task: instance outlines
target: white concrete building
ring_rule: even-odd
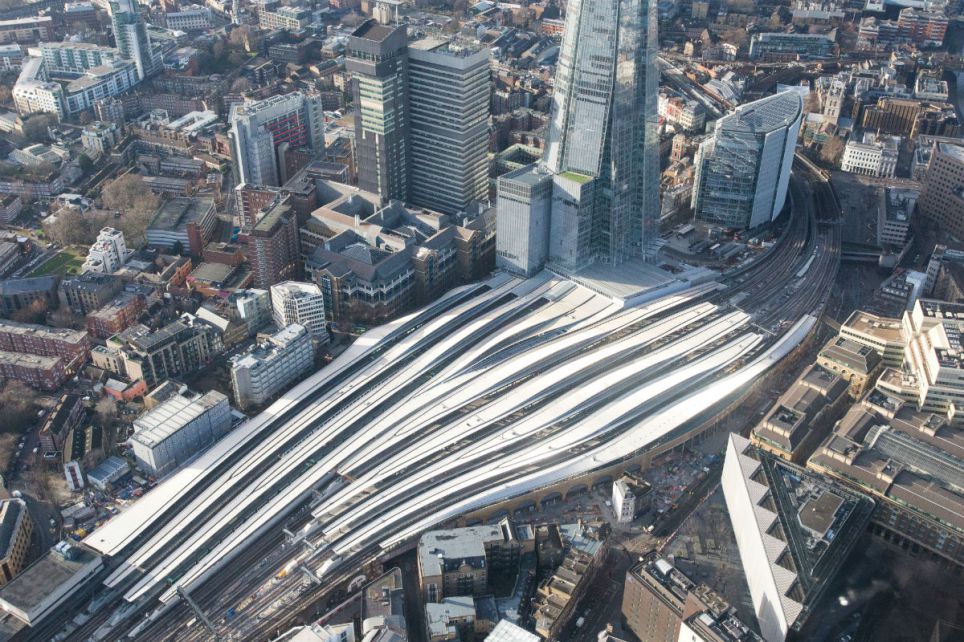
[[[133,422],[135,432],[130,439],[138,465],[150,474],[163,475],[171,472],[186,461],[222,437],[230,430],[232,421],[231,409],[226,396],[219,392],[212,390],[203,395],[192,398],[179,394],[168,399]]]
[[[13,88],[13,98],[18,112],[24,116],[29,114],[45,112],[57,114],[60,119],[66,114],[63,87],[58,83],[47,80],[42,57],[35,56],[24,59],[20,75]]]
[[[0,70],[5,71],[11,71],[21,69],[25,55],[23,49],[19,44],[12,44],[0,45]]]
[[[304,327],[297,324],[288,326],[265,341],[246,352],[233,358],[231,371],[232,387],[236,403],[243,410],[252,407],[262,406],[278,393],[310,372],[313,366],[314,354],[311,338]]]
[[[313,340],[327,342],[328,336],[325,318],[324,298],[320,288],[317,284],[303,282],[288,281],[270,286],[274,322],[277,327],[284,328],[293,324],[303,325]]]
[[[902,370],[887,368],[878,381],[878,388],[907,402],[914,402],[919,412],[930,412],[945,417],[959,427],[964,421],[960,406],[964,397],[964,342],[961,337],[964,326],[964,304],[924,299],[918,299],[910,310],[904,313],[902,320],[902,335],[907,339]]]
[[[85,127],[81,134],[81,143],[86,153],[93,157],[97,157],[113,148],[119,141],[122,134],[116,122],[97,121]]]
[[[280,30],[282,29],[296,31],[307,27],[311,19],[311,12],[307,9],[303,7],[287,6],[282,6],[273,11],[269,11],[262,9],[258,11],[259,21],[259,25],[262,29],[269,30]]]
[[[824,591],[844,565],[849,554],[862,538],[875,506],[870,498],[752,446],[749,440],[737,434],[729,434],[721,480],[726,504],[761,635],[768,642],[783,642],[791,632],[798,633],[812,614],[817,613]]]
[[[109,65],[120,59],[118,49],[89,43],[65,41],[63,42],[44,42],[39,46],[45,69],[49,73],[81,73],[105,65]]]
[[[188,32],[193,31],[201,31],[209,29],[213,26],[211,9],[196,4],[183,7],[178,11],[172,12],[165,14],[166,20],[166,25],[168,29]]]
[[[245,321],[252,335],[269,324],[273,322],[273,314],[270,291],[266,290],[251,288],[242,290],[237,290],[230,295],[230,299],[235,305],[241,318]]]
[[[94,272],[111,274],[124,264],[132,252],[128,250],[123,234],[120,230],[108,227],[101,230],[95,242],[90,248],[86,259],[82,267],[82,272]]]
[[[632,522],[635,516],[635,497],[627,481],[623,479],[617,479],[613,484],[612,499],[613,511],[619,523],[628,523]]]
[[[900,138],[893,136],[882,136],[878,138],[874,133],[866,132],[863,137],[862,141],[851,140],[846,144],[840,167],[843,171],[876,177],[894,178],[897,161]]]

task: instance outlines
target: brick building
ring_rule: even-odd
[[[62,328],[58,328],[0,320],[0,350],[23,353],[37,356],[62,358],[67,372],[71,375],[90,357],[90,341],[86,332]]]
[[[100,339],[106,339],[120,332],[134,324],[145,309],[145,301],[141,295],[129,292],[122,292],[119,296],[106,305],[88,314],[86,318],[86,326],[89,334]]]
[[[290,204],[290,196],[280,193],[277,198],[258,214],[258,221],[244,237],[246,253],[253,272],[253,284],[255,288],[265,289],[279,282],[299,279],[301,270],[299,231],[297,217]]]
[[[31,387],[47,391],[57,390],[67,379],[63,359],[56,357],[50,357],[0,350],[0,381],[14,380],[19,381]]]

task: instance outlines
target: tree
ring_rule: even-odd
[[[51,115],[47,114],[33,114],[24,121],[23,127],[24,137],[31,142],[45,142],[49,140],[49,127],[56,122],[55,118]]]
[[[75,329],[79,330],[84,328],[85,323],[85,318],[81,315],[74,312],[67,306],[62,306],[48,313],[48,324],[54,327]]]
[[[809,113],[816,113],[821,111],[821,107],[819,95],[816,91],[810,91],[804,100],[804,112]]]
[[[80,153],[77,160],[79,168],[85,173],[89,173],[93,168],[94,166],[92,159],[85,153]]]
[[[821,147],[820,154],[821,160],[831,165],[838,165],[843,153],[845,146],[843,139],[836,136],[828,138]]]
[[[250,90],[252,86],[251,82],[247,78],[241,77],[236,78],[231,85],[231,93],[243,93]]]
[[[229,36],[228,41],[231,47],[240,49],[242,48],[247,49],[247,47],[250,35],[250,28],[246,25],[234,27]]]
[[[96,240],[97,233],[107,222],[108,218],[106,214],[92,212],[85,215],[72,208],[63,208],[55,213],[52,217],[44,221],[44,231],[48,239],[62,246],[75,245],[89,245]]]
[[[11,86],[5,83],[0,83],[0,104],[4,104],[9,103],[12,99],[12,91]]]
[[[28,306],[15,311],[11,315],[11,319],[20,323],[39,324],[43,324],[46,319],[47,305],[45,301],[41,299],[37,299],[29,304]]]
[[[0,392],[0,413],[3,417],[0,426],[4,432],[23,433],[33,426],[39,406],[38,401],[38,393],[19,381],[9,380]]]
[[[128,173],[112,181],[102,189],[101,200],[106,208],[120,212],[120,217],[113,225],[123,232],[128,246],[137,248],[146,243],[146,230],[152,217],[161,204],[161,198],[145,186],[142,178],[138,175]]]
[[[109,428],[112,424],[117,415],[117,404],[115,399],[109,395],[102,398],[96,402],[94,410],[94,419],[96,424],[105,428]]]

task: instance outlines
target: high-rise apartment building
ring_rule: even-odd
[[[244,237],[245,253],[251,263],[254,287],[264,289],[279,282],[298,278],[301,266],[299,252],[299,237],[297,216],[289,204],[289,197],[286,195],[277,199],[261,213],[258,221]]]
[[[279,186],[288,180],[285,157],[289,150],[308,148],[318,155],[324,150],[324,117],[320,97],[297,91],[257,101],[250,101],[232,106],[230,117],[233,154],[239,182],[268,186]]]
[[[318,285],[311,283],[288,281],[274,285],[270,287],[274,321],[277,327],[284,328],[293,324],[304,326],[314,340],[320,340],[324,342],[328,340],[325,315],[324,297]]]
[[[409,44],[409,102],[410,136],[409,193],[412,204],[448,214],[456,214],[466,210],[470,203],[485,199],[488,188],[488,127],[490,96],[489,50],[477,45],[434,39],[425,39]]]
[[[803,100],[798,92],[790,90],[740,106],[732,113],[719,120],[711,137],[701,144],[694,160],[696,172],[691,203],[697,217],[708,222],[735,228],[752,228],[770,221],[780,213],[785,203],[796,142],[803,114]]]
[[[921,214],[941,226],[944,231],[958,238],[964,237],[964,146],[945,142],[940,142],[935,145],[927,171],[922,192],[917,206]]]
[[[550,254],[562,268],[579,269],[587,255],[594,261],[616,264],[647,253],[658,235],[659,205],[659,182],[657,88],[659,72],[656,67],[657,35],[657,9],[655,0],[570,0],[567,9],[566,25],[560,52],[545,161],[552,171],[568,179],[556,202],[566,206],[553,211],[553,227],[561,229],[582,228],[580,217],[589,216],[589,234],[557,235],[557,240],[567,245],[589,242],[591,247],[557,247],[551,239]]]
[[[378,24],[376,20],[368,20],[351,34],[346,59],[346,70],[352,74],[352,86],[355,108],[355,141],[359,188],[377,194],[384,200],[394,199],[408,201],[409,133],[408,75],[409,61],[406,26],[391,27]]]
[[[152,75],[160,69],[160,61],[155,57],[147,31],[145,23],[140,13],[140,6],[136,0],[111,0],[109,4],[114,35],[117,47],[122,57],[133,62],[136,68],[138,77],[142,80]]]

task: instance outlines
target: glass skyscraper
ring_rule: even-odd
[[[702,143],[694,159],[695,175],[692,203],[697,218],[732,228],[754,228],[778,216],[785,203],[796,141],[802,118],[803,104],[800,92],[789,90],[738,107],[733,113],[719,119],[711,137]]]
[[[590,262],[617,264],[632,258],[650,256],[659,231],[659,173],[657,95],[659,72],[656,66],[657,46],[657,0],[568,0],[566,24],[557,71],[545,164],[557,175],[550,234],[549,260],[561,267],[576,271]]]

